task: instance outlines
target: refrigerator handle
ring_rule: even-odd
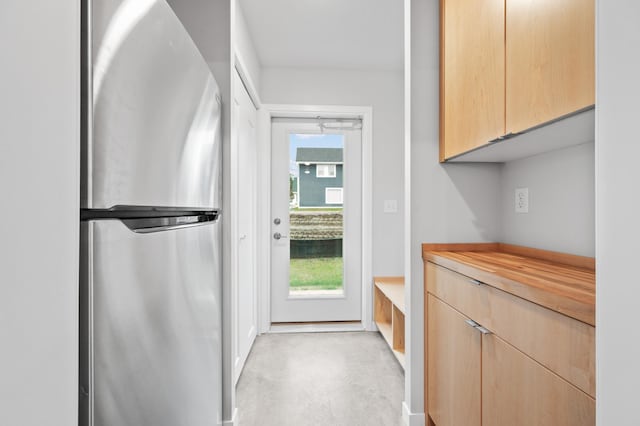
[[[142,218],[120,219],[131,231],[138,233],[149,233],[166,231],[181,228],[199,226],[209,224],[217,221],[219,217],[219,213],[206,214],[186,216],[160,217]]]

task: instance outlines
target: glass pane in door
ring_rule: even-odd
[[[344,163],[343,158],[344,136],[339,134],[305,134],[295,133],[289,135],[289,203],[290,237],[289,292],[290,296],[307,296],[342,295],[344,271],[342,251],[344,230],[343,221],[343,187]]]

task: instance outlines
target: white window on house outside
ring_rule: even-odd
[[[343,204],[343,188],[325,188],[325,203],[328,204]]]
[[[316,177],[321,178],[335,178],[336,176],[336,165],[334,164],[317,164],[316,167]]]

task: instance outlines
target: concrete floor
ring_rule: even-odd
[[[402,424],[401,409],[404,393],[404,372],[381,336],[372,332],[348,332],[344,333],[312,333],[268,334],[257,337],[237,386],[238,421],[240,426],[398,426]]]

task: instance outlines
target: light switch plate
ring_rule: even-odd
[[[515,191],[515,213],[529,213],[529,199],[528,188],[517,188]]]
[[[398,211],[398,207],[397,200],[384,200],[384,213],[397,213]]]

